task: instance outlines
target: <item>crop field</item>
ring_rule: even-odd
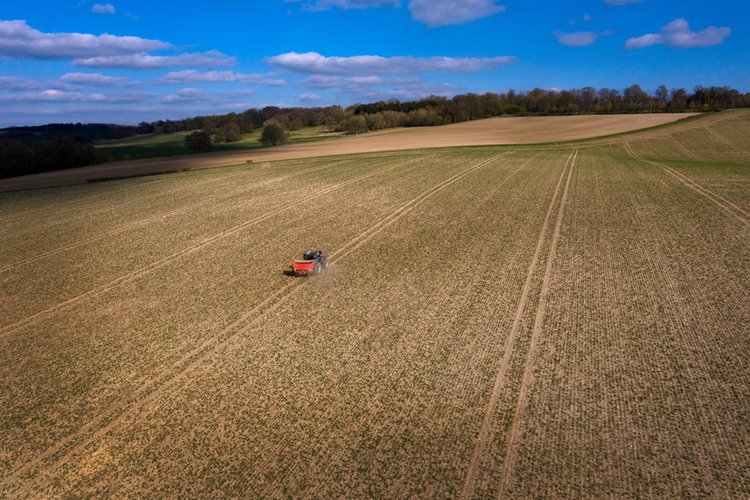
[[[586,139],[662,126],[678,121],[690,130],[690,119],[695,118],[695,113],[655,113],[651,114],[524,117],[493,118],[439,126],[390,129],[336,139],[341,134],[328,132],[326,127],[308,128],[290,132],[289,144],[260,149],[259,131],[245,135],[242,142],[215,144],[216,151],[209,153],[175,156],[185,152],[182,133],[142,137],[113,142],[100,146],[110,152],[113,158],[121,159],[127,156],[132,160],[48,172],[0,180],[0,191],[62,186],[96,180],[224,166],[250,162],[260,163],[265,162],[351,154],[400,151],[431,148],[541,143]]]
[[[0,194],[0,498],[91,496],[381,497],[749,497],[750,489],[750,112],[707,115],[638,133],[564,143],[411,150],[265,162],[125,180]],[[285,266],[305,248],[322,248],[332,264],[324,275],[305,279],[284,276]]]
[[[114,160],[132,160],[146,158],[163,157],[188,154],[190,152],[185,148],[184,141],[187,131],[167,134],[151,135],[120,140],[102,142],[96,146],[109,153]],[[289,134],[288,142],[292,144],[305,143],[336,138],[344,135],[339,132],[330,132],[327,127],[310,127],[292,131]],[[263,147],[260,140],[261,130],[259,129],[243,135],[242,140],[230,143],[217,143],[213,145],[213,150],[226,152],[258,148]]]

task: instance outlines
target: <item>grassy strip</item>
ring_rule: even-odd
[[[189,151],[185,148],[184,141],[187,132],[179,132],[170,134],[144,136],[133,140],[98,144],[97,148],[109,153],[115,161],[120,161],[173,156],[189,154]],[[295,144],[328,140],[340,137],[340,133],[329,132],[327,127],[313,127],[290,132],[288,143]],[[241,141],[230,143],[218,143],[213,146],[212,152],[226,152],[253,149],[264,147],[260,141],[260,129],[248,134],[244,134]]]

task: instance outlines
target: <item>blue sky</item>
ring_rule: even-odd
[[[432,94],[449,96],[459,93],[591,86],[621,89],[635,82],[652,92],[659,84],[690,89],[696,85],[726,85],[750,92],[750,0],[590,0],[572,1],[510,0],[130,0],[36,0],[32,2],[7,1],[0,3],[0,126],[79,121],[127,123],[244,110],[248,107],[347,104],[391,98],[412,99]]]

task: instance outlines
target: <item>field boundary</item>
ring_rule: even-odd
[[[750,213],[728,200],[702,186],[690,178],[670,167],[661,163],[645,159],[638,155],[632,148],[629,142],[624,142],[623,145],[627,153],[635,160],[655,166],[660,168],[674,177],[684,185],[695,192],[701,195],[723,209],[736,218],[747,225],[750,225]]]
[[[544,220],[531,262],[529,266],[510,332],[504,343],[503,355],[496,371],[495,381],[486,406],[482,423],[473,451],[466,478],[460,496],[461,500],[470,498],[473,494],[483,452],[489,439],[492,418],[496,410],[500,392],[503,387],[507,372],[510,364],[510,360],[527,304],[538,262],[540,258],[554,209],[565,175],[577,157],[578,151],[574,150],[567,159],[560,176]]]
[[[326,187],[312,194],[274,210],[257,216],[242,223],[205,238],[191,245],[113,280],[105,284],[54,305],[18,321],[0,328],[0,339],[26,326],[33,324],[45,316],[55,313],[111,290],[120,285],[131,282],[178,259],[192,254],[218,241],[302,204],[347,185],[355,183],[407,164],[419,161],[418,159],[397,162],[374,172]]]
[[[190,372],[209,354],[256,324],[265,314],[274,310],[294,293],[302,289],[310,281],[292,281],[200,345],[194,348],[162,371],[159,375],[145,381],[138,393],[139,399],[132,395],[130,400],[121,400],[105,415],[97,419],[89,421],[76,431],[57,441],[55,445],[10,473],[2,482],[8,484],[17,481],[21,475],[63,451],[63,455],[54,460],[54,465],[46,468],[44,474],[49,475],[52,470],[60,465],[64,458],[86,447],[93,440],[111,431],[127,414],[150,403],[164,390],[174,385]],[[492,157],[470,167],[439,183],[408,201],[387,217],[351,240],[331,255],[331,263],[336,263],[363,245],[387,227],[393,224],[433,195],[453,184],[462,178],[503,156],[510,155],[510,151]],[[71,446],[75,439],[87,431],[101,425],[105,425],[76,445]],[[14,493],[19,496],[28,495],[32,484],[28,483]],[[156,384],[160,384],[150,391]]]

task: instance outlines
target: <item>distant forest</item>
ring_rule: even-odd
[[[442,125],[505,115],[528,116],[670,112],[717,111],[750,106],[750,93],[743,94],[729,87],[697,87],[691,92],[681,88],[670,90],[661,85],[653,95],[646,92],[637,84],[623,90],[586,88],[570,90],[549,90],[537,89],[527,92],[516,92],[511,90],[506,93],[464,94],[449,98],[432,96],[421,100],[401,102],[395,99],[365,104],[354,104],[345,109],[339,106],[311,108],[287,108],[269,107],[224,115],[200,116],[177,121],[165,120],[139,124],[137,134],[157,134],[181,131],[204,130],[212,134],[228,123],[237,123],[242,133],[250,132],[272,120],[287,130],[296,130],[306,127],[327,126],[336,131],[359,133],[387,128]]]
[[[546,116],[555,115],[714,111],[750,106],[750,93],[743,93],[728,87],[697,87],[691,92],[681,88],[671,90],[662,85],[651,95],[637,84],[623,90],[585,88],[569,90],[552,90],[536,89],[526,92],[509,91],[505,93],[466,94],[448,98],[434,96],[419,100],[402,102],[394,99],[366,104],[355,104],[348,107],[334,106],[311,108],[290,108],[268,107],[223,115],[199,116],[178,120],[160,120],[135,126],[100,124],[55,124],[32,127],[13,127],[0,130],[0,178],[101,163],[110,159],[92,146],[94,141],[126,138],[140,135],[202,130],[212,136],[214,142],[237,140],[239,135],[226,132],[239,129],[240,133],[249,133],[272,122],[287,130],[324,126],[334,130],[353,134],[395,127],[433,126],[507,115],[518,116]]]

